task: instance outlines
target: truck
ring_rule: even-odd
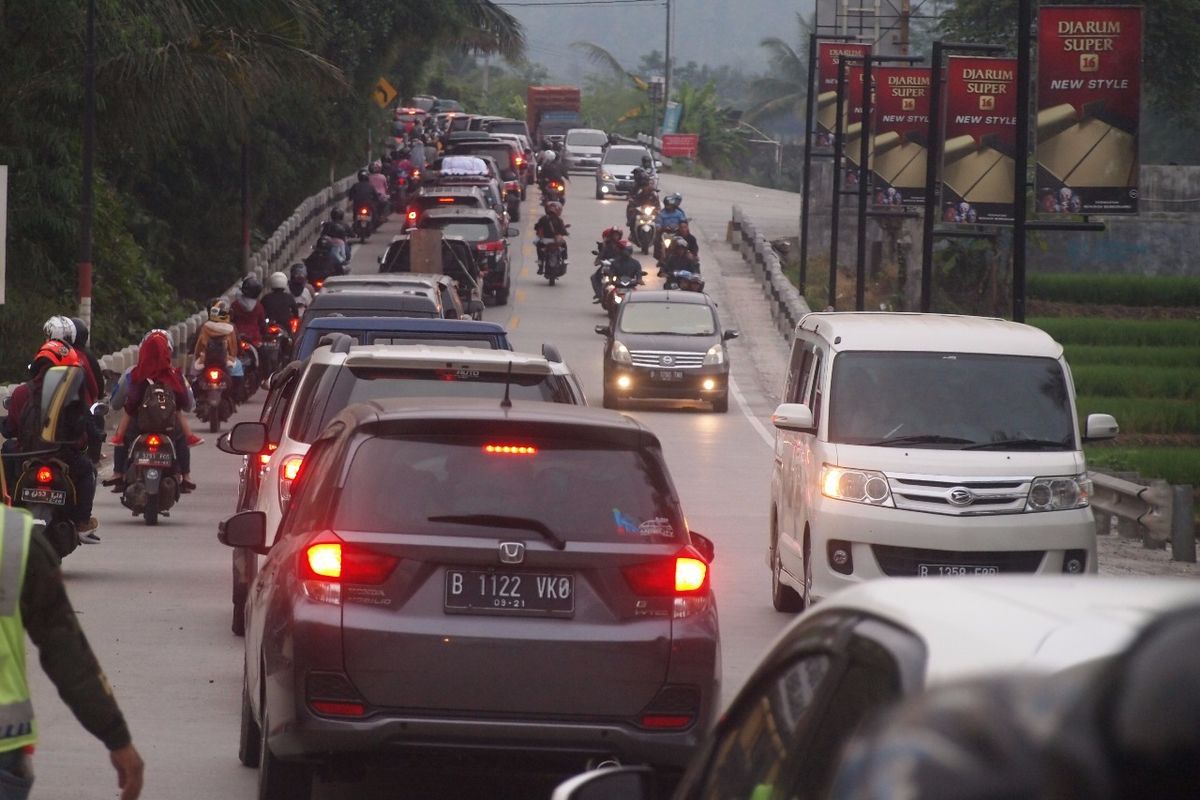
[[[563,85],[535,86],[530,85],[527,91],[527,124],[535,143],[562,141],[568,130],[581,126],[582,121],[580,114],[581,92],[579,87]]]

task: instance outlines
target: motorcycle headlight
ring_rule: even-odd
[[[724,364],[726,359],[726,353],[724,345],[720,342],[710,347],[706,353],[703,360],[703,365],[707,366]]]
[[[624,344],[618,341],[614,341],[612,349],[612,360],[617,363],[632,365],[632,360],[630,352]]]
[[[613,176],[607,172],[602,172],[600,175],[600,179],[603,181],[610,181],[610,182],[614,180]]]
[[[654,214],[655,210],[653,206],[646,206],[642,208],[642,213],[647,216],[650,216]]]
[[[1073,509],[1088,506],[1093,482],[1084,474],[1073,476],[1038,477],[1032,481],[1025,511],[1047,511]]]
[[[845,468],[824,463],[821,474],[821,493],[830,498],[878,506],[895,507],[887,479],[882,473],[874,471]]]

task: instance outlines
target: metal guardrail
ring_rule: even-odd
[[[762,286],[765,298],[770,302],[770,312],[780,334],[790,343],[795,327],[803,316],[811,311],[805,299],[784,273],[778,255],[767,238],[760,233],[754,224],[736,204],[732,209],[732,218],[726,238],[749,264]]]
[[[1093,483],[1091,502],[1098,535],[1111,534],[1114,530],[1124,537],[1141,539],[1147,547],[1161,548],[1170,543],[1173,560],[1193,563],[1197,560],[1193,512],[1193,486],[1173,486],[1162,480],[1152,481],[1147,485],[1102,473],[1091,472],[1089,476]]]
[[[344,198],[350,185],[357,179],[352,175],[343,178],[307,199],[279,226],[268,240],[251,258],[249,271],[264,280],[273,272],[286,270],[296,261],[298,252],[314,238],[328,210]],[[171,335],[176,357],[182,356],[188,340],[203,324],[207,318],[207,311],[201,311],[180,322],[164,327]],[[136,363],[138,346],[134,344],[98,358],[103,371],[108,374],[119,375]],[[228,300],[234,298],[240,285],[240,279],[220,295]],[[17,384],[0,386],[0,398],[10,395]]]

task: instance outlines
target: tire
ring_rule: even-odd
[[[507,305],[510,291],[508,287],[502,287],[504,288],[497,289],[494,294],[494,305],[501,306]]]
[[[267,737],[260,732],[258,800],[310,800],[312,791],[312,769],[308,764],[280,760],[271,753]],[[262,731],[270,730],[268,718],[264,712]]]
[[[231,626],[232,633],[236,636],[241,637],[245,636],[245,600],[233,603],[233,608]],[[253,766],[248,764],[247,766]]]
[[[604,389],[602,403],[603,408],[615,410],[620,408],[620,400],[606,388]]]
[[[782,582],[780,574],[782,570],[780,551],[777,535],[772,555],[772,577],[771,581],[772,597],[772,604],[776,611],[783,613],[798,613],[804,610],[806,604],[804,598],[791,587]],[[809,569],[807,556],[805,570]]]
[[[553,276],[548,276],[548,280],[549,286],[554,286],[556,282],[557,278]]]
[[[650,247],[646,244],[642,244],[640,247],[641,254],[646,255],[649,253]]]
[[[602,200],[604,199],[604,195],[597,189],[595,193],[595,199],[598,200]]]
[[[152,526],[156,526],[158,521],[160,502],[159,495],[147,495],[146,502],[143,511],[143,518],[147,525]]]
[[[220,415],[218,409],[211,409],[208,422],[209,422],[209,429],[211,433],[218,433],[220,429]]]
[[[712,408],[715,413],[727,413],[729,408],[729,400],[728,393],[725,393],[712,401]]]
[[[253,717],[253,711],[249,701],[248,689],[245,673],[243,679],[243,691],[238,756],[239,760],[244,766],[254,768],[259,766],[262,743],[262,737],[261,730]]]

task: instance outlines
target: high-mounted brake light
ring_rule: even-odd
[[[53,472],[50,467],[42,466],[36,471],[35,478],[38,484],[49,484],[53,479]]]
[[[483,452],[490,454],[513,455],[536,455],[538,451],[534,445],[488,444],[483,446]]]
[[[438,197],[437,202],[445,204],[453,204],[456,200],[452,197]],[[416,212],[411,212],[414,217]]]

